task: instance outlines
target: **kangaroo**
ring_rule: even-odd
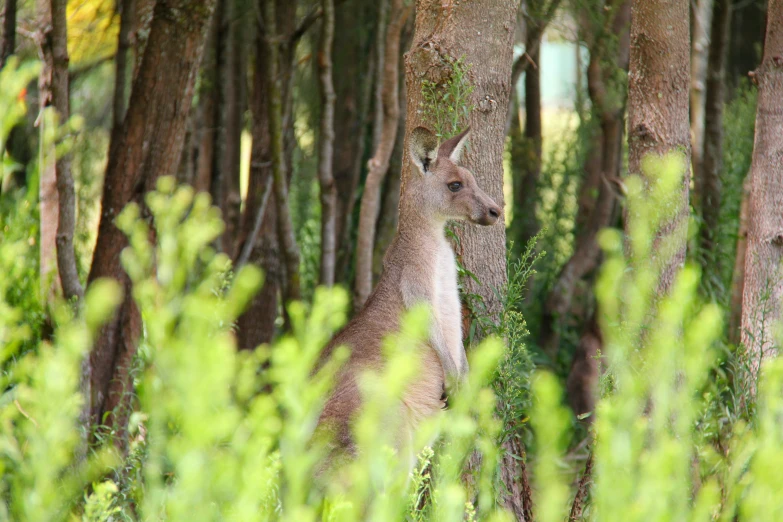
[[[447,219],[465,220],[484,226],[496,224],[502,210],[477,184],[473,174],[458,163],[469,134],[469,128],[438,146],[436,135],[422,127],[416,127],[409,137],[409,156],[415,167],[401,199],[398,230],[384,258],[382,276],[364,307],[332,340],[323,352],[324,360],[337,346],[346,345],[352,352],[337,379],[336,388],[326,404],[319,423],[331,425],[335,444],[351,454],[356,453],[351,438],[350,421],[359,408],[361,399],[356,377],[364,369],[380,370],[383,366],[382,341],[387,335],[398,331],[401,313],[419,303],[429,304],[432,313],[430,334],[422,355],[422,367],[416,381],[409,386],[402,398],[402,424],[411,430],[424,418],[444,407],[445,394],[462,380],[468,371],[468,364],[462,340],[461,310],[455,257],[444,231]]]

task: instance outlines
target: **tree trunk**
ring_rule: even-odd
[[[373,259],[373,282],[378,281],[383,270],[383,260],[386,252],[393,239],[397,229],[399,218],[399,208],[403,151],[405,129],[406,95],[403,75],[404,71],[400,68],[401,81],[399,83],[400,91],[399,95],[401,116],[398,120],[398,130],[389,165],[389,171],[391,175],[387,176],[383,189],[383,197],[376,230],[376,238]]]
[[[734,29],[731,33],[730,38],[727,81],[727,88],[731,94],[738,87],[741,80],[748,78],[748,73],[754,69],[760,62],[764,39],[766,8],[767,0],[752,0],[748,2],[733,2],[732,25]]]
[[[217,54],[216,43],[221,17],[217,11],[210,22],[203,53],[199,76],[198,105],[196,109],[196,132],[193,137],[194,145],[197,151],[195,164],[194,189],[199,192],[207,192],[211,191],[217,129],[219,113],[215,108],[218,104],[217,93]]]
[[[427,123],[426,114],[421,109],[423,102],[422,81],[427,80],[441,84],[453,74],[453,63],[461,58],[470,69],[467,78],[474,90],[470,96],[473,108],[468,117],[472,130],[469,148],[463,156],[463,164],[475,173],[479,185],[496,202],[503,206],[503,169],[504,129],[510,91],[514,19],[518,2],[513,0],[489,0],[485,2],[465,2],[442,7],[441,2],[433,0],[418,0],[417,5],[414,40],[411,50],[406,56],[406,80],[407,98],[406,143],[412,129]],[[502,305],[494,294],[494,289],[503,289],[506,283],[505,232],[502,222],[488,229],[467,224],[459,231],[460,241],[459,256],[464,267],[476,275],[480,282],[467,281],[465,291],[483,297],[490,319],[497,319]],[[411,174],[411,163],[404,159],[401,194],[404,199],[406,181]]]
[[[278,307],[278,299],[282,278],[277,233],[276,205],[274,201],[274,195],[270,195],[259,236],[251,252],[250,258],[251,262],[260,265],[264,271],[264,285],[238,320],[238,341],[240,349],[253,349],[261,344],[270,342],[274,336]],[[250,104],[253,120],[252,132],[253,136],[250,173],[248,192],[242,226],[243,237],[247,238],[254,221],[266,185],[272,177],[268,109],[268,83],[263,73],[268,69],[269,51],[262,28],[256,38],[255,74],[253,80],[253,93]]]
[[[56,158],[55,147],[53,143],[44,145],[47,149],[44,154],[47,160],[41,168],[41,273],[44,291],[49,294],[49,278],[56,269],[59,273],[60,286],[66,299],[80,299],[83,293],[76,262],[73,241],[75,222],[75,196],[69,155],[65,153]],[[44,62],[39,83],[41,107],[53,106],[57,114],[57,124],[66,124],[70,116],[66,10],[66,3],[62,0],[38,0],[40,32],[38,36]]]
[[[717,254],[716,236],[718,230],[721,200],[721,176],[723,153],[723,120],[725,73],[731,17],[732,4],[731,0],[715,0],[711,31],[712,37],[709,50],[709,62],[706,89],[706,105],[703,159],[701,175],[696,179],[700,186],[701,213],[703,220],[700,232],[701,253],[705,256],[703,271],[708,280],[718,277],[721,272],[721,256]]]
[[[619,178],[622,165],[622,145],[624,122],[625,96],[612,95],[608,86],[615,81],[619,73],[627,70],[629,57],[628,52],[630,12],[630,3],[625,1],[616,8],[605,11],[607,18],[601,33],[593,35],[590,61],[587,74],[589,95],[596,115],[600,122],[601,161],[598,195],[584,227],[577,238],[574,253],[563,267],[545,301],[541,327],[540,346],[554,358],[559,348],[561,321],[570,310],[575,285],[598,266],[601,252],[596,238],[601,229],[611,225],[615,207],[615,194],[609,180]]]
[[[526,68],[524,80],[525,92],[525,122],[522,144],[522,161],[517,163],[522,167],[520,172],[515,172],[514,195],[514,216],[510,233],[518,249],[524,249],[530,240],[539,231],[539,225],[536,213],[536,205],[538,198],[537,190],[542,166],[542,129],[540,75],[539,66],[540,48],[528,40],[525,47],[530,49],[527,54],[533,64]]]
[[[660,295],[667,293],[685,259],[688,218],[689,214],[688,197],[690,155],[689,108],[690,67],[689,12],[687,0],[633,0],[631,24],[630,66],[628,84],[629,173],[642,176],[641,159],[648,154],[663,155],[672,152],[684,153],[685,172],[681,184],[681,195],[678,207],[669,222],[665,223],[657,233],[658,245],[664,238],[672,244],[671,258],[663,260],[658,289]],[[648,183],[655,181],[647,178]]]
[[[286,301],[298,300],[300,296],[299,252],[295,237],[288,199],[288,166],[284,142],[284,108],[283,81],[280,64],[281,54],[287,65],[289,59],[280,50],[279,35],[277,31],[276,1],[266,1],[264,21],[266,27],[269,51],[266,75],[268,83],[268,99],[270,146],[279,239],[281,244],[286,273]]]
[[[214,0],[158,0],[155,5],[147,44],[133,84],[131,96],[120,139],[110,152],[106,171],[98,236],[89,281],[108,276],[122,283],[125,297],[117,313],[101,330],[90,355],[92,395],[89,404],[93,424],[116,426],[120,444],[124,439],[132,383],[129,373],[141,325],[139,311],[132,299],[130,283],[120,264],[120,253],[128,244],[125,236],[114,224],[115,218],[130,201],[143,204],[143,194],[153,188],[159,176],[174,173],[181,155],[187,119],[204,39],[204,31],[214,6]]]
[[[55,143],[43,144],[41,151],[41,161],[39,167],[39,212],[40,220],[39,243],[40,289],[44,301],[50,301],[60,290],[57,271],[56,250],[56,231],[58,224],[58,198],[56,180]],[[55,77],[58,64],[54,54],[55,37],[60,35],[55,34],[51,0],[39,0],[36,5],[39,28],[36,38],[43,57],[43,65],[39,79],[40,105],[41,109],[54,103]],[[50,123],[41,118],[35,123],[42,128]],[[67,61],[65,65],[67,71]],[[39,135],[44,136],[43,132]]]
[[[126,95],[128,64],[128,52],[130,49],[130,34],[132,23],[132,17],[134,10],[134,0],[117,0],[117,12],[120,24],[118,36],[117,52],[115,58],[115,78],[113,99],[112,126],[112,133],[115,134],[121,131],[127,108]]]
[[[783,197],[783,92],[783,0],[770,0],[768,5],[766,38],[762,63],[752,76],[759,88],[754,147],[750,174],[750,190],[747,210],[748,228],[742,314],[742,341],[750,357],[751,371],[756,382],[762,361],[778,352],[775,343],[775,329],[781,317],[781,300],[783,296],[783,278],[781,274],[781,262],[783,258],[783,215],[780,208],[780,202]]]
[[[469,125],[472,129],[469,148],[463,155],[462,164],[475,173],[478,185],[499,205],[503,207],[503,156],[512,67],[515,18],[519,2],[515,0],[488,0],[480,2],[442,2],[438,0],[418,0],[416,6],[415,32],[412,47],[405,60],[407,101],[406,144],[412,130],[427,123],[433,117],[421,109],[424,101],[423,84],[425,80],[441,85],[452,77],[456,61],[461,60],[469,70],[464,79],[473,89],[467,104]],[[504,219],[501,212],[500,222],[489,229],[467,224],[456,232],[459,237],[458,260],[466,269],[475,274],[480,284],[470,279],[463,282],[465,292],[484,302],[482,308],[473,312],[485,314],[490,321],[497,322],[503,309],[495,290],[502,292],[507,282]],[[507,489],[513,495],[504,495],[501,501],[514,512],[517,520],[526,520],[524,502],[513,494],[519,490],[519,480],[526,482],[523,461],[519,460],[521,449],[510,445],[515,439],[511,438],[504,446],[506,452],[501,465],[501,476]],[[406,183],[412,174],[406,145],[404,152],[401,199],[405,198]],[[453,107],[458,111],[464,107]]]
[[[16,29],[17,7],[17,0],[6,0],[3,15],[3,24],[2,41],[0,41],[0,70],[4,67],[7,58],[15,52],[16,44]]]
[[[336,280],[350,286],[349,269],[354,253],[351,239],[354,227],[354,213],[360,176],[364,164],[365,142],[367,137],[370,101],[373,81],[374,60],[371,56],[371,40],[367,28],[372,28],[376,17],[373,7],[363,3],[360,9],[339,8],[336,13],[336,27],[356,27],[354,32],[341,30],[336,32],[333,53],[335,75],[334,79],[336,94],[336,110],[340,117],[335,120],[334,178],[337,189],[337,257]]]
[[[336,259],[336,188],[333,173],[334,125],[335,92],[332,76],[332,55],[335,20],[334,0],[323,0],[322,30],[317,61],[320,85],[321,107],[320,136],[318,166],[321,206],[321,249],[320,284],[331,287],[335,281]]]
[[[377,148],[368,165],[369,170],[361,203],[357,247],[354,306],[356,310],[362,308],[373,288],[372,272],[372,262],[374,249],[376,224],[380,205],[380,189],[387,172],[396,137],[400,113],[399,92],[399,64],[401,31],[410,10],[404,6],[402,0],[392,0],[390,4],[389,18],[384,46],[382,96],[383,117]]]
[[[698,2],[692,2],[692,32],[691,65],[692,74],[690,96],[690,121],[693,157],[692,164],[694,180],[699,180],[701,175],[702,153],[704,146],[705,116],[705,99],[706,79],[708,72],[708,51],[710,47],[711,23],[713,11],[713,2],[718,0],[698,0]]]
[[[739,218],[736,250],[734,267],[732,275],[729,327],[729,341],[737,346],[741,342],[743,301],[748,229],[747,225],[748,203],[750,191],[750,176],[748,175],[743,182]]]
[[[216,0],[214,19],[215,24],[213,45],[214,53],[214,75],[212,108],[213,112],[212,119],[215,126],[211,136],[212,140],[211,149],[210,181],[209,190],[215,205],[220,209],[225,223],[227,212],[227,195],[226,190],[229,183],[227,178],[231,175],[225,169],[226,165],[227,147],[226,132],[228,101],[231,79],[229,57],[231,52],[230,33],[233,0]],[[218,250],[228,252],[224,234],[215,241]]]
[[[222,203],[223,215],[226,227],[223,237],[224,250],[233,258],[236,254],[236,245],[239,232],[241,213],[240,171],[241,141],[246,103],[247,63],[245,40],[245,21],[248,9],[242,0],[228,0],[227,21],[228,28],[226,66],[226,76],[220,79],[225,82],[224,143],[221,169],[224,185],[223,189],[224,199]]]

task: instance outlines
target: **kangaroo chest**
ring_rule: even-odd
[[[456,260],[451,246],[445,238],[441,238],[438,244],[436,262],[433,280],[434,289],[433,293],[434,299],[432,305],[436,322],[442,333],[451,356],[460,371],[465,370],[461,366],[464,359],[463,355],[461,306],[458,289]]]

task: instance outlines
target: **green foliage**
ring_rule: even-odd
[[[19,342],[14,355],[20,355],[30,349],[40,337],[45,318],[40,296],[38,250],[37,246],[39,227],[38,212],[36,204],[37,189],[30,198],[22,189],[0,193],[0,245],[6,245],[14,250],[13,261],[3,265],[3,279],[0,283],[0,297],[23,318],[19,321],[31,330]],[[5,151],[6,140],[12,128],[22,121],[27,110],[24,100],[24,93],[28,85],[38,74],[41,65],[33,62],[19,63],[16,57],[12,56],[0,72],[0,154],[3,160],[0,178],[3,188],[7,187],[15,165]]]
[[[459,132],[467,123],[470,113],[474,108],[471,98],[474,88],[468,78],[470,66],[464,62],[463,56],[445,65],[449,68],[447,76],[442,82],[438,83],[425,79],[422,83],[423,109],[426,123],[431,126],[440,140],[447,138]]]
[[[707,290],[709,295],[728,308],[730,298],[731,286],[739,227],[740,207],[743,196],[743,183],[750,169],[753,148],[757,91],[749,82],[745,81],[738,88],[734,99],[727,103],[724,110],[723,129],[723,166],[720,174],[721,182],[721,200],[718,229],[715,235],[717,248],[713,256],[720,260],[720,281],[704,281],[703,285]]]
[[[721,331],[721,311],[717,305],[699,303],[699,269],[690,265],[682,269],[668,294],[657,296],[660,273],[670,255],[664,241],[655,236],[677,210],[671,199],[678,194],[683,168],[682,158],[674,156],[663,159],[647,158],[643,165],[649,184],[634,176],[627,180],[630,237],[623,238],[617,231],[607,230],[599,237],[607,257],[596,289],[600,307],[602,330],[605,339],[603,395],[596,409],[593,449],[595,457],[591,502],[585,519],[629,521],[720,520],[778,520],[783,512],[783,488],[772,470],[779,470],[783,460],[781,427],[783,368],[779,359],[766,366],[759,389],[757,421],[748,424],[738,421],[722,447],[714,447],[700,436],[700,410],[715,398],[702,392],[719,358],[714,346]],[[534,386],[540,410],[534,410],[534,426],[540,448],[536,473],[540,513],[562,520],[569,509],[562,496],[562,483],[557,474],[559,462],[550,449],[565,435],[567,425],[558,414],[556,384],[550,378]]]
[[[22,120],[27,110],[24,97],[28,84],[38,75],[41,65],[36,62],[27,62],[20,64],[17,57],[11,56],[5,65],[0,71],[0,116],[0,151],[5,151],[6,141],[12,128]],[[3,179],[10,166],[3,154],[3,165],[2,169]]]
[[[83,312],[74,319],[68,306],[61,305],[56,312],[57,326],[54,344],[43,342],[36,350],[9,364],[8,359],[20,342],[26,339],[31,331],[18,321],[22,316],[19,309],[11,309],[4,303],[5,313],[0,314],[0,342],[3,350],[0,362],[8,370],[0,382],[3,393],[0,399],[0,449],[0,499],[0,520],[66,520],[69,512],[81,497],[84,484],[98,477],[114,459],[111,453],[103,451],[84,459],[79,456],[83,449],[84,434],[77,422],[83,402],[79,389],[81,361],[98,327],[112,312],[120,297],[119,287],[113,282],[98,281],[92,285],[85,298]],[[15,260],[16,244],[5,244],[0,247],[0,262],[4,267]]]

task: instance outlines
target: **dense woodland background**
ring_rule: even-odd
[[[4,388],[14,391],[14,362],[39,351],[39,342],[57,342],[61,302],[83,303],[86,288],[103,277],[119,281],[124,297],[96,334],[81,369],[80,388],[86,399],[79,418],[89,448],[114,445],[126,456],[138,446],[141,405],[137,395],[155,320],[122,249],[146,239],[165,250],[163,216],[145,198],[167,175],[210,196],[225,225],[203,248],[226,256],[217,296],[230,295],[235,275],[245,266],[261,267],[264,283],[230,325],[239,350],[278,343],[298,325],[291,301],[313,302],[318,286],[342,286],[350,291],[349,317],[364,304],[383,268],[383,255],[394,235],[410,166],[404,144],[411,129],[423,124],[445,139],[471,125],[472,133],[465,161],[482,188],[506,209],[503,224],[486,229],[454,222],[448,229],[459,262],[465,341],[469,351],[487,336],[500,334],[508,347],[501,388],[495,387],[503,428],[499,452],[497,501],[519,520],[533,519],[529,466],[548,455],[529,426],[534,410],[531,375],[548,369],[564,390],[563,454],[557,459],[573,521],[596,516],[588,507],[596,403],[619,385],[606,358],[610,310],[596,286],[607,257],[626,255],[632,273],[647,255],[654,278],[649,307],[672,298],[682,266],[695,267],[696,291],[684,316],[712,305],[719,311],[714,364],[705,364],[692,430],[702,431],[703,443],[727,460],[737,425],[754,425],[759,381],[765,359],[774,359],[783,288],[780,269],[783,248],[783,1],[777,0],[215,0],[3,0],[0,48],[3,170],[0,198],[0,242],[21,245],[3,291],[28,333],[3,356]],[[693,456],[693,497],[710,474],[721,475],[720,488],[740,479],[730,471],[699,473],[699,458]],[[149,228],[141,239],[117,218],[129,202]],[[671,169],[683,171],[667,197],[653,195]],[[624,230],[624,246],[612,251],[603,229]],[[647,154],[673,154],[678,167],[648,163]],[[638,254],[633,237],[650,229],[649,253]],[[637,351],[655,335],[642,332],[632,345]],[[643,180],[642,197],[628,179],[636,174]],[[721,488],[723,508],[737,500]],[[634,193],[648,206],[633,208]]]

